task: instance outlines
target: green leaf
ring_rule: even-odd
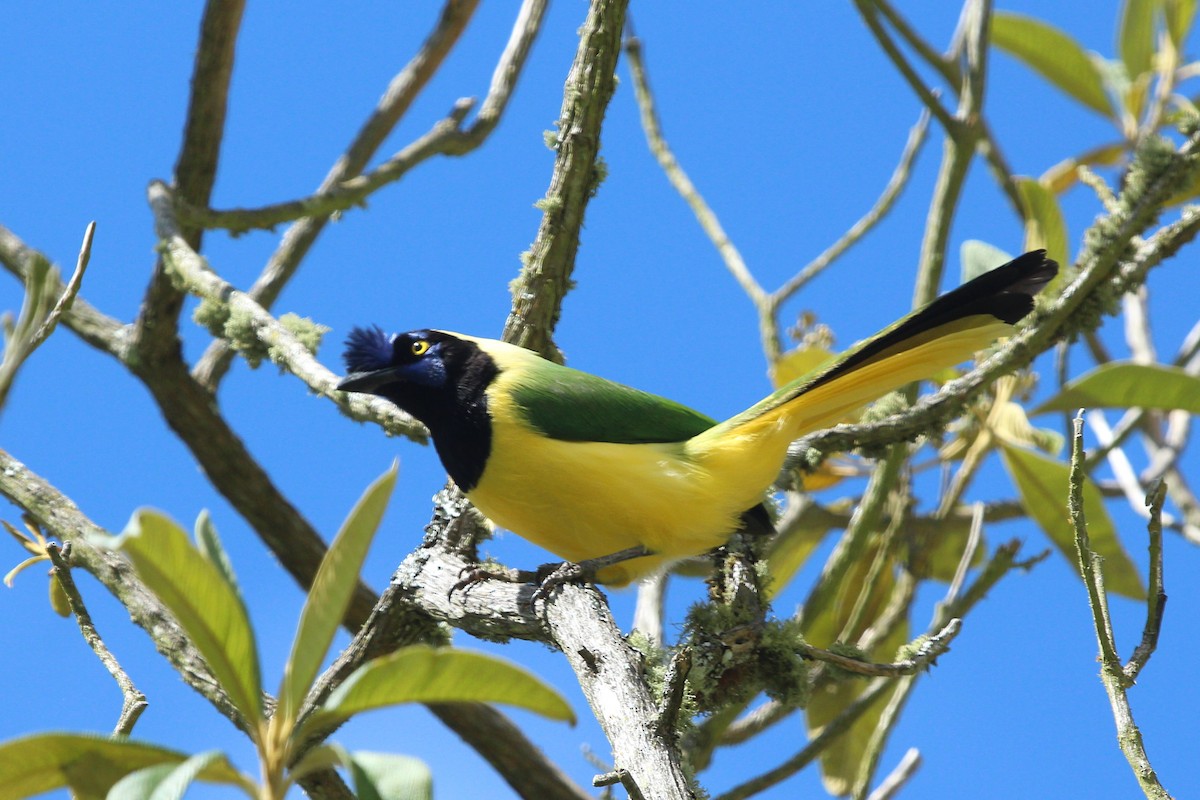
[[[1021,198],[1025,217],[1026,233],[1025,250],[1045,249],[1049,258],[1061,264],[1068,263],[1067,235],[1065,222],[1056,196],[1035,178],[1019,177],[1015,181]]]
[[[158,512],[143,509],[136,512],[121,536],[104,544],[123,552],[132,562],[140,578],[171,612],[202,656],[231,702],[246,719],[253,732],[263,720],[259,666],[253,634],[245,607],[228,582],[224,573],[192,547],[185,532],[174,522]]]
[[[230,587],[244,603],[232,564],[221,542],[207,510],[202,510],[198,516],[194,528],[194,537],[200,553],[212,564],[218,569]]]
[[[918,575],[949,584],[955,576],[969,541],[971,521],[964,517],[950,517],[930,522],[935,525],[934,529],[928,536],[924,537],[927,541],[925,549],[915,554],[917,563],[923,568]],[[982,563],[987,552],[986,536],[981,534],[979,545],[972,558],[970,566],[975,567]]]
[[[65,618],[70,616],[72,611],[68,597],[60,581],[56,575],[52,574],[49,577],[49,600],[52,610],[60,616]]]
[[[833,527],[824,515],[806,515],[794,524],[787,527],[772,541],[767,558],[767,569],[770,579],[767,589],[768,599],[772,599],[787,586],[800,568],[807,562],[808,558]]]
[[[891,697],[891,692],[883,692],[859,717],[850,727],[822,751],[820,758],[821,774],[826,791],[832,796],[848,795],[856,781],[876,730]],[[810,737],[816,736],[826,725],[834,720],[861,696],[868,686],[865,680],[844,678],[833,686],[813,693],[805,710],[806,722]],[[901,620],[867,656],[871,661],[886,662],[891,661],[900,647],[907,643],[909,634],[908,620]],[[888,586],[889,592],[895,584],[889,580]]]
[[[1067,384],[1059,394],[1039,406],[1033,413],[1101,407],[1106,408],[1130,408],[1135,407],[1164,410],[1181,409],[1193,414],[1200,414],[1200,379],[1177,367],[1126,362],[1113,362],[1101,366]]]
[[[1069,486],[1069,466],[1032,451],[1001,444],[1000,450],[1006,468],[1013,478],[1023,506],[1079,573],[1074,533],[1067,511],[1067,501]],[[1082,492],[1090,542],[1093,550],[1103,558],[1102,571],[1109,591],[1131,598],[1144,599],[1146,595],[1140,576],[1123,547],[1105,508],[1100,491],[1091,480],[1085,478]]]
[[[972,239],[968,239],[963,242],[960,249],[961,271],[961,282],[965,283],[1002,265],[1012,260],[1013,256],[1005,251],[986,242]]]
[[[431,771],[425,763],[414,757],[402,755],[361,751],[350,753],[350,762],[347,766],[353,779],[355,795],[359,800],[431,800],[433,795]]]
[[[575,717],[566,701],[552,688],[530,673],[511,663],[479,653],[463,650],[414,645],[364,664],[330,695],[324,705],[307,718],[296,735],[303,740],[314,730],[338,724],[357,713],[403,703],[458,702],[504,703],[529,710],[552,719],[574,722]]]
[[[1039,182],[1056,195],[1061,195],[1078,183],[1081,166],[1111,166],[1117,164],[1126,155],[1128,144],[1122,140],[1108,144],[1094,147],[1075,157],[1067,158],[1050,168],[1039,178]]]
[[[169,762],[143,768],[127,775],[115,784],[108,793],[106,800],[180,800],[194,781],[205,776],[211,781],[238,784],[250,789],[254,786],[247,778],[242,781],[230,779],[229,774],[236,773],[220,751],[212,750],[192,756],[179,763]],[[210,776],[223,775],[223,779]],[[251,798],[256,795],[250,791]]]
[[[1170,36],[1177,50],[1181,49],[1191,29],[1194,20],[1196,9],[1196,0],[1166,0],[1164,7],[1167,27]]]
[[[176,765],[187,761],[186,754],[153,745],[130,740],[89,734],[44,733],[0,743],[0,800],[19,800],[66,787],[80,800],[102,800],[116,783],[129,773],[159,764]],[[208,765],[201,774],[205,780],[242,785],[245,779],[222,758]]]
[[[358,800],[432,800],[432,775],[428,766],[421,760],[403,755],[359,751],[352,753],[337,743],[328,743],[312,749],[293,769],[290,776],[294,781],[316,770],[342,766],[349,772],[354,784],[354,793]]]
[[[1082,47],[1065,32],[1038,19],[998,10],[991,19],[990,34],[992,44],[1013,56],[1044,77],[1054,85],[1084,105],[1108,118],[1112,118],[1112,109],[1099,71]]]
[[[1126,0],[1123,11],[1118,34],[1118,50],[1130,80],[1135,81],[1137,77],[1153,70],[1153,59],[1156,47],[1155,36],[1155,12],[1163,0]]]
[[[394,461],[388,471],[370,485],[350,512],[322,561],[306,599],[289,659],[286,663],[278,700],[278,713],[283,714],[283,719],[294,721],[300,706],[318,672],[351,599],[367,551],[384,513],[397,479],[398,463]]]

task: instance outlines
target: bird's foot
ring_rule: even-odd
[[[512,583],[526,583],[536,579],[537,573],[505,567],[491,563],[476,563],[465,566],[459,573],[459,580],[450,589],[449,594],[487,580],[499,580]]]
[[[595,582],[598,573],[607,567],[630,560],[647,556],[653,554],[643,546],[637,546],[600,557],[574,562],[567,561],[542,565],[536,572],[536,587],[530,602],[548,598],[553,589],[568,583],[577,584]]]

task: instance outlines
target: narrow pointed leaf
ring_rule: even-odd
[[[188,759],[186,754],[142,742],[91,734],[45,733],[0,743],[0,800],[19,800],[59,789],[69,789],[80,800],[103,799],[112,787],[127,774],[158,764],[177,765]],[[244,779],[222,758],[204,769],[205,780],[238,784]]]
[[[204,776],[221,783],[238,783],[228,777],[234,770],[220,751],[212,750],[192,756],[179,763],[168,762],[144,768],[128,774],[114,785],[105,800],[180,800],[194,781]]]
[[[1085,106],[1111,119],[1112,109],[1099,71],[1084,49],[1065,32],[1038,19],[1012,13],[999,11],[994,14],[990,28],[991,43],[1013,56],[1044,77],[1054,85]]]
[[[1166,0],[1164,7],[1168,31],[1177,50],[1181,48],[1191,29],[1194,20],[1196,9],[1196,0]]]
[[[1200,379],[1177,367],[1112,361],[1068,383],[1060,393],[1037,408],[1034,413],[1077,409],[1082,407],[1129,408],[1135,407],[1164,410],[1181,409],[1193,414],[1200,414]]]
[[[1057,197],[1036,179],[1025,177],[1017,177],[1016,182],[1024,210],[1026,227],[1025,250],[1045,249],[1049,258],[1061,264],[1068,263],[1068,254],[1066,225]]]
[[[1118,50],[1131,82],[1142,74],[1152,70],[1155,47],[1155,11],[1163,0],[1125,0],[1118,36]]]
[[[203,510],[198,516],[194,528],[194,536],[198,550],[206,559],[218,569],[228,584],[238,597],[243,598],[230,560],[220,540],[208,510]]]
[[[58,578],[53,574],[49,576],[49,600],[52,610],[58,615],[65,618],[70,616],[72,612],[67,595]]]
[[[1013,476],[1023,507],[1079,573],[1074,532],[1066,509],[1069,485],[1069,466],[1029,450],[1002,445],[1001,452],[1006,469]],[[1108,590],[1126,597],[1144,600],[1146,593],[1139,574],[1122,545],[1106,510],[1099,489],[1086,476],[1082,492],[1091,548],[1103,558],[1102,570]]]
[[[364,664],[332,693],[323,706],[308,717],[297,736],[303,740],[311,731],[339,723],[357,713],[411,702],[477,702],[502,703],[529,710],[552,719],[574,722],[575,717],[566,701],[552,688],[530,673],[511,663],[479,653],[463,650],[414,645]]]
[[[131,561],[143,582],[168,608],[206,661],[218,682],[253,730],[263,718],[259,666],[253,635],[244,605],[219,568],[205,558],[191,545],[185,532],[166,516],[152,510],[138,510],[123,533],[108,545],[123,552]]]
[[[318,671],[344,615],[356,585],[363,561],[386,508],[397,478],[398,464],[394,461],[392,466],[366,490],[349,514],[322,561],[307,597],[280,689],[278,712],[284,714],[284,719],[293,720]]]
[[[1126,155],[1128,144],[1122,140],[1108,144],[1097,146],[1078,156],[1065,159],[1044,172],[1038,181],[1056,195],[1061,195],[1079,182],[1081,166],[1111,166],[1116,164]]]

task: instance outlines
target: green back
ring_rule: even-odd
[[[591,441],[628,444],[682,442],[714,426],[715,420],[673,401],[548,361],[541,361],[521,370],[512,387],[512,396],[525,422],[551,438],[569,441]]]

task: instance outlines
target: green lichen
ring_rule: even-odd
[[[326,326],[316,323],[310,318],[300,316],[289,311],[279,318],[280,325],[294,336],[299,343],[312,355],[316,355],[323,338],[331,329]],[[269,356],[273,362],[281,364],[284,360],[284,355],[280,348],[272,346],[269,350]]]

